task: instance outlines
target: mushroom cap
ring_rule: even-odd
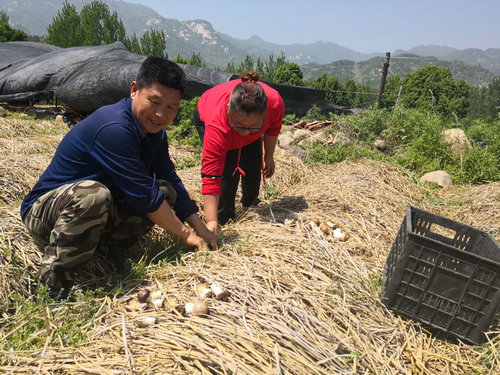
[[[203,300],[198,300],[194,302],[192,309],[192,314],[195,315],[206,315],[210,312],[209,311],[208,307]]]
[[[330,233],[330,227],[327,225],[328,224],[323,222],[323,223],[320,224],[319,228],[324,234],[329,235]]]
[[[150,295],[150,290],[146,288],[139,290],[137,294],[137,298],[139,302],[143,303],[147,301],[147,300]]]

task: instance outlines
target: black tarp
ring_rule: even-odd
[[[9,102],[29,101],[34,103],[44,94],[54,93],[60,102],[78,113],[87,114],[104,105],[111,104],[129,95],[131,82],[135,79],[137,72],[145,56],[129,52],[121,42],[102,46],[88,47],[61,48],[34,42],[0,42],[0,101]],[[324,99],[325,92],[321,90],[271,83],[280,93],[284,100],[287,113],[305,114],[314,103],[325,112],[339,112],[343,108],[327,103]],[[189,98],[200,95],[209,88],[238,77],[229,73],[179,64],[185,72],[188,82],[184,97]]]

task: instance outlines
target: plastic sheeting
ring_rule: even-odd
[[[0,44],[0,101],[11,102],[27,101],[36,102],[41,95],[54,93],[59,101],[76,112],[87,114],[104,105],[111,104],[130,95],[130,84],[134,79],[145,56],[129,52],[121,42],[101,46],[89,47],[60,48],[35,42],[9,42]],[[324,100],[325,91],[272,83],[271,85],[279,91],[284,100],[287,113],[305,114],[314,103],[325,112],[338,112],[342,108],[328,103]],[[185,72],[188,82],[184,97],[189,98],[198,96],[211,87],[238,77],[229,73],[179,64]]]

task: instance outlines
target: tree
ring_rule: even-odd
[[[81,22],[80,17],[75,7],[66,0],[63,5],[62,9],[52,21],[48,28],[46,43],[61,47],[68,47],[79,46],[82,42],[82,38],[80,26]]]
[[[471,89],[470,102],[469,116],[473,118],[482,118],[490,120],[500,119],[500,77],[496,77],[487,87],[477,87]]]
[[[27,40],[27,34],[21,30],[15,29],[10,26],[9,21],[9,17],[6,12],[0,10],[0,42],[17,41],[23,41]]]
[[[188,60],[187,64],[193,66],[197,67],[206,68],[207,66],[207,64],[203,59],[200,53],[198,52],[195,53],[194,52],[189,60]]]
[[[107,4],[97,0],[96,0],[84,5],[80,13],[82,40],[83,45],[91,46],[95,46],[112,43],[116,41],[125,41],[125,29],[122,22],[115,11],[111,14]]]
[[[246,71],[253,71],[254,69],[254,61],[252,57],[248,55],[246,55],[245,58],[240,64],[238,68],[238,70],[241,74],[242,73]]]
[[[327,76],[326,73],[323,73],[318,76],[312,81],[312,87],[318,89],[327,91],[325,97],[326,101],[339,105],[345,102],[344,95],[341,91],[345,91],[345,88],[336,76]]]
[[[165,58],[169,58],[166,49],[166,35],[164,31],[160,30],[150,29],[143,34],[140,41],[142,54],[148,56],[153,56]]]
[[[295,63],[287,63],[287,64],[279,66],[276,71],[274,78],[274,82],[280,83],[297,86],[304,86],[303,78],[303,74],[301,70],[299,65]]]
[[[449,69],[432,65],[427,65],[420,69],[405,76],[403,83],[403,89],[400,101],[402,105],[411,108],[434,111],[439,114],[446,115],[454,114],[460,117],[466,116],[469,104],[468,100],[470,92],[470,88],[464,80],[455,81]]]

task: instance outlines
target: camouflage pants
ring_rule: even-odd
[[[22,220],[30,232],[38,248],[43,251],[42,265],[39,273],[40,277],[50,271],[57,272],[68,270],[75,270],[91,258],[100,242],[106,242],[109,247],[120,249],[124,249],[132,245],[151,229],[154,224],[147,219],[137,216],[125,215],[119,211],[118,206],[113,200],[110,192],[107,187],[97,181],[86,180],[64,185],[41,196],[33,205]],[[166,200],[172,207],[175,202],[177,196],[174,188],[168,181],[159,180],[160,188],[166,192]]]

